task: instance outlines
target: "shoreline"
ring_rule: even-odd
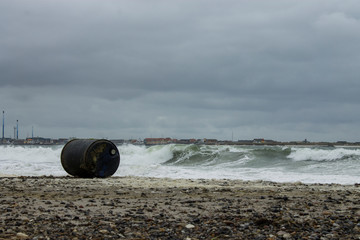
[[[0,239],[102,239],[106,238],[125,239],[302,239],[358,239],[360,235],[360,185],[281,183],[262,181],[182,179],[135,177],[113,177],[102,179],[83,179],[66,176],[62,177],[45,176],[37,177],[15,177],[0,177],[0,221],[3,227],[0,231]]]
[[[166,180],[181,182],[187,181],[198,182],[196,181],[217,182],[223,181],[234,182],[238,182],[242,183],[246,182],[254,184],[259,183],[268,183],[290,185],[327,185],[332,186],[337,185],[347,187],[356,186],[360,186],[360,182],[347,183],[331,182],[313,182],[293,181],[289,182],[285,181],[277,181],[258,179],[251,179],[251,180],[231,178],[183,178],[161,177],[146,176],[126,175],[113,175],[107,178],[91,178],[94,179],[108,179],[115,178],[119,179],[123,178],[146,179],[158,179],[159,181]],[[6,174],[0,173],[0,179],[3,178],[66,178],[81,179],[81,178],[72,176],[64,173],[63,175],[24,175]]]

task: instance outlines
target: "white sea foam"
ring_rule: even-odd
[[[165,162],[172,157],[172,152],[170,148],[172,146],[168,145],[164,147],[160,146],[156,146],[149,148],[144,146],[132,145],[122,145],[118,147],[120,154],[120,166],[118,171],[113,175],[118,176],[130,176],[128,175],[137,176],[153,176],[153,174],[161,168],[161,163]],[[158,176],[161,177],[161,172]]]
[[[22,175],[28,176],[49,175],[65,175],[60,161],[61,147],[50,147],[16,146],[0,146],[0,165],[1,163],[0,172],[1,174]]]
[[[307,160],[316,161],[334,161],[346,158],[359,158],[360,156],[360,149],[356,149],[336,148],[328,148],[326,149],[322,148],[293,148],[291,154],[287,157],[295,161],[309,161]]]

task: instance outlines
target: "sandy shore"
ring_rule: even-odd
[[[291,184],[221,180],[182,180],[130,177],[113,177],[105,179],[80,179],[69,177],[0,177],[0,224],[1,222],[0,239],[204,239],[360,239],[360,185],[347,186],[337,185],[303,184],[299,183]]]

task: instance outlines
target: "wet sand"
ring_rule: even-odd
[[[175,239],[344,239],[360,239],[360,185],[343,185],[303,184],[299,183],[285,184],[259,181],[255,182],[224,180],[183,180],[131,177],[113,177],[105,179],[81,179],[70,177],[0,177],[0,239]]]

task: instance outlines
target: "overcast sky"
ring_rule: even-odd
[[[5,137],[13,137],[16,120],[19,120],[19,139],[31,136],[33,127],[35,136],[58,138],[68,137],[95,138],[141,138],[150,137],[244,139],[262,138],[284,141],[292,140],[327,141],[360,141],[360,1],[356,0],[271,0],[170,0],[157,1],[151,0],[0,0],[0,108],[5,111]]]

